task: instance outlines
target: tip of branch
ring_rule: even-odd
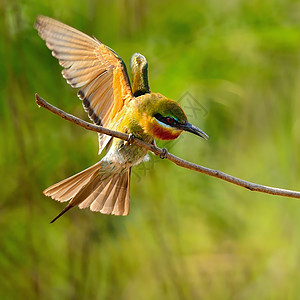
[[[41,107],[41,97],[36,93],[35,92],[36,105],[37,103],[38,107]]]

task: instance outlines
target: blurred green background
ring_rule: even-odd
[[[203,108],[190,120],[211,135],[208,142],[186,133],[167,146],[172,153],[193,162],[262,184],[300,190],[300,139],[300,1],[274,0],[185,1],[97,0],[82,1],[2,0],[0,7],[0,80],[0,176],[1,180],[0,239],[0,299],[256,299],[298,299],[300,292],[300,200],[255,193],[177,166],[165,160],[158,161],[151,154],[151,161],[136,168],[133,173],[131,191],[131,214],[127,217],[107,216],[75,208],[54,224],[48,222],[65,206],[43,196],[42,189],[97,162],[97,136],[61,119],[36,105],[34,99],[35,92],[62,109],[79,117],[87,119],[75,92],[60,75],[61,68],[34,29],[33,24],[38,13],[51,16],[96,37],[116,51],[127,63],[134,52],[142,52],[149,61],[151,90],[181,101],[188,111],[191,98],[195,109]]]

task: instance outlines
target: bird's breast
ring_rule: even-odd
[[[118,164],[124,165],[124,167],[131,167],[136,165],[142,162],[147,154],[147,150],[134,144],[128,144],[124,141],[116,139],[112,146],[111,147],[108,153],[106,154],[105,159],[106,160],[112,161]]]

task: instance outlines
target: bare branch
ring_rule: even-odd
[[[152,144],[147,143],[139,139],[133,139],[133,143],[146,149],[152,152],[156,155],[166,158],[174,163],[179,166],[205,174],[231,183],[248,189],[254,191],[275,195],[296,198],[300,198],[300,192],[291,190],[277,188],[261,185],[243,180],[220,171],[204,167],[190,162],[182,159],[168,152],[166,154],[164,149],[159,148]],[[57,115],[88,130],[94,131],[99,133],[106,134],[123,140],[127,140],[131,137],[127,134],[115,131],[99,126],[91,124],[61,110],[52,105],[47,102],[37,94],[35,96],[37,105],[45,108]]]

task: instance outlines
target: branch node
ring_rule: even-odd
[[[125,145],[132,145],[134,142],[135,137],[134,136],[131,132],[128,137],[127,141],[124,142]]]
[[[163,159],[167,158],[168,152],[169,151],[165,148],[163,148],[162,147],[161,152],[159,155],[160,158]]]

